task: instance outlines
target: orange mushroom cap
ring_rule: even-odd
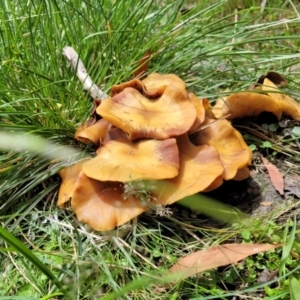
[[[189,100],[187,94],[180,89],[173,85],[170,85],[165,87],[157,97],[153,100],[147,98],[147,94],[145,95],[135,88],[128,87],[114,96],[103,101],[97,109],[97,113],[115,126],[128,133],[130,140],[142,138],[146,138],[165,139],[186,133],[192,126],[196,118],[197,113],[195,107]]]
[[[147,202],[142,201],[133,195],[132,194],[126,195],[126,190],[124,184],[120,182],[102,182],[87,177],[82,171],[82,166],[85,161],[81,161],[81,162],[65,168],[59,172],[62,181],[59,192],[58,201],[58,206],[64,208],[67,202],[70,202],[72,208],[76,214],[79,221],[84,222],[94,229],[104,231],[110,230],[125,223],[131,219],[149,209]]]
[[[205,127],[205,128],[195,133],[191,137],[193,142],[197,145],[209,145],[215,147],[219,154],[222,163],[224,168],[223,179],[228,180],[234,178],[238,170],[248,165],[252,158],[252,152],[245,142],[241,134],[236,130],[232,126],[229,121],[225,120],[216,120],[207,118],[203,124],[204,125],[210,125]]]
[[[171,85],[175,86],[179,89],[184,92],[186,92],[186,86],[185,82],[176,75],[174,74],[165,74],[153,73],[149,75],[149,76],[142,80],[142,81],[146,88],[149,92],[154,91],[155,91],[161,88],[161,86],[166,86]]]
[[[81,172],[72,193],[71,205],[79,221],[81,221],[87,224],[95,230],[104,231],[112,230],[117,226],[122,225],[143,212],[149,209],[147,203],[140,200],[136,197],[132,195],[126,197],[125,193],[124,184],[119,182],[102,182],[89,178],[82,172]]]
[[[212,111],[216,118],[226,117],[228,119],[238,118],[258,115],[263,112],[271,112],[279,119],[285,114],[291,116],[293,119],[300,120],[300,104],[290,97],[280,92],[278,86],[284,85],[288,84],[285,78],[276,72],[269,72],[265,75],[261,76],[257,83],[253,87],[249,87],[255,91],[241,92],[232,94],[222,99],[218,99]]]
[[[127,88],[134,88],[147,98],[150,99],[155,99],[161,96],[164,91],[166,87],[165,85],[160,85],[157,89],[149,91],[147,89],[143,82],[138,79],[133,79],[133,80],[126,82],[123,83],[119,85],[114,85],[111,89],[110,94],[111,98],[122,92]]]
[[[60,208],[64,208],[65,204],[69,201],[70,201],[73,196],[74,186],[75,186],[78,179],[78,176],[81,171],[82,165],[85,161],[80,161],[80,162],[73,165],[65,168],[60,171],[59,174],[62,179],[62,182],[60,186],[58,198],[58,202],[57,203]]]
[[[262,90],[267,92],[268,95],[278,102],[281,107],[281,109],[282,113],[291,116],[294,120],[300,119],[300,104],[297,102],[292,98],[285,94],[281,93],[277,86],[272,81],[267,78],[265,78],[263,83]]]
[[[114,129],[115,136],[105,141],[102,146],[98,149],[96,157],[84,163],[82,169],[86,176],[101,181],[115,181],[126,182],[135,180],[150,179],[160,179],[171,178],[177,176],[179,168],[179,156],[176,139],[158,140],[142,140],[135,142],[131,142],[123,132],[119,129]]]
[[[222,185],[224,180],[223,178],[223,174],[219,176],[218,176],[207,188],[202,191],[203,193],[212,191],[216,189]]]
[[[271,97],[257,92],[250,91],[248,92],[240,92],[232,94],[227,97],[220,99],[218,99],[215,105],[212,109],[212,111],[215,117],[218,118],[226,117],[227,119],[231,119],[258,115],[263,112],[271,112],[279,119],[281,118],[282,112],[280,104]]]
[[[206,145],[196,146],[190,142],[187,134],[177,137],[177,143],[179,148],[180,158],[180,170],[178,176],[174,178],[157,182],[156,186],[154,186],[155,190],[152,190],[160,204],[171,204],[186,197],[202,191],[208,187],[213,181],[223,173],[224,169],[217,151],[214,147]]]
[[[207,99],[199,99],[195,94],[191,93],[189,93],[188,96],[191,102],[195,107],[197,112],[197,116],[194,123],[190,129],[189,132],[193,132],[202,124],[205,119],[205,106],[207,106]]]
[[[86,144],[90,142],[92,142],[96,145],[98,145],[103,142],[104,139],[108,132],[111,128],[112,125],[107,121],[105,119],[101,119],[95,123],[94,124],[84,128],[84,125],[83,127],[79,127],[75,133],[75,138],[80,141]]]
[[[250,175],[250,171],[248,167],[249,166],[246,166],[238,170],[236,174],[232,179],[238,181],[244,180],[248,178]]]

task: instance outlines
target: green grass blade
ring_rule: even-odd
[[[48,140],[50,139],[44,139],[38,136],[28,134],[24,133],[12,133],[0,132],[0,138],[1,142],[0,149],[5,150],[12,150],[18,152],[23,152],[28,151],[35,154],[38,154],[47,158],[50,160],[56,160],[66,162],[64,163],[74,161],[74,158],[77,157],[83,158],[87,155],[82,151],[78,151],[77,149],[66,146],[61,146],[53,143]]]
[[[291,277],[289,281],[290,287],[290,294],[291,300],[298,300],[300,296],[300,284],[299,280],[295,279],[297,278]]]
[[[293,226],[289,236],[288,237],[288,232],[290,225],[290,220],[287,220],[284,233],[284,238],[283,242],[285,242],[285,244],[283,247],[282,255],[279,268],[279,272],[282,276],[286,274],[286,263],[288,259],[294,243],[295,239],[296,232],[297,226],[297,221],[296,216],[295,214],[293,221]]]
[[[177,202],[182,206],[187,207],[193,211],[204,214],[222,222],[233,223],[239,222],[245,219],[248,216],[236,209],[202,194],[197,194],[185,198]]]
[[[0,237],[5,241],[11,246],[15,248],[18,252],[26,258],[42,272],[62,291],[67,299],[71,299],[70,298],[67,292],[62,284],[54,275],[45,264],[36,257],[33,252],[29,250],[26,246],[15,237],[11,233],[1,226],[0,227]]]

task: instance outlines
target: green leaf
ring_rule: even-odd
[[[265,141],[259,146],[262,148],[272,148],[273,146],[269,141]]]
[[[269,130],[272,132],[276,132],[279,126],[278,125],[278,124],[273,123],[269,125]]]
[[[1,297],[0,295],[0,300],[40,300],[40,298],[34,297],[18,296],[13,296]]]
[[[251,232],[248,230],[243,230],[241,233],[241,234],[243,238],[243,239],[248,240],[249,240],[251,236]]]
[[[294,136],[299,136],[300,138],[300,126],[295,126],[292,130],[292,134],[296,135]]]
[[[290,285],[289,283],[290,291],[290,299],[293,300],[299,300],[300,292],[300,283],[296,278],[292,277],[291,277],[289,281]]]

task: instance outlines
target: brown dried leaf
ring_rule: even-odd
[[[285,177],[285,190],[287,191],[286,194],[289,195],[293,195],[299,198],[300,198],[300,188],[299,184],[300,180],[300,176],[296,174],[292,174],[291,177]]]
[[[263,163],[264,164],[268,172],[272,183],[275,189],[282,195],[284,194],[284,181],[283,177],[281,173],[277,168],[276,166],[269,162],[266,158],[262,157],[261,156]]]
[[[281,246],[282,245],[260,244],[223,244],[225,245],[215,246],[208,249],[195,252],[187,256],[182,258],[174,265],[169,269],[169,273],[173,274],[176,273],[180,273],[179,277],[181,280],[194,275],[200,272],[218,267],[227,265],[231,264],[235,264],[239,261],[249,256],[263,251],[267,251]]]
[[[151,51],[152,50],[148,49],[140,61],[139,60],[138,66],[135,72],[134,73],[134,78],[142,78],[146,73],[148,71],[149,61],[151,55]]]

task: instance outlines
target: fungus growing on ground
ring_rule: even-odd
[[[82,169],[86,176],[101,181],[115,181],[126,182],[135,180],[158,179],[172,178],[178,175],[179,169],[179,154],[175,139],[158,140],[150,139],[131,142],[124,132],[122,136],[118,136],[113,140],[108,140],[104,142],[102,146],[98,149],[96,157],[84,163]]]
[[[128,221],[141,213],[158,204],[170,204],[195,193],[210,191],[220,186],[224,180],[243,180],[249,176],[248,166],[251,161],[252,153],[241,135],[228,120],[221,119],[231,114],[230,118],[256,115],[263,111],[273,112],[279,119],[283,113],[291,115],[295,119],[300,117],[300,106],[293,99],[279,93],[277,85],[271,81],[273,77],[277,84],[284,84],[284,79],[273,74],[261,78],[256,88],[259,92],[251,91],[232,94],[224,100],[219,99],[213,109],[207,99],[200,99],[194,94],[187,91],[185,83],[174,74],[163,75],[154,73],[141,81],[137,79],[112,87],[111,97],[94,102],[92,119],[87,122],[76,131],[75,138],[84,143],[94,143],[97,148],[95,156],[63,169],[60,173],[62,180],[59,194],[58,205],[63,208],[68,201],[80,221],[84,222],[96,230],[110,230]],[[136,181],[143,182],[144,180],[154,182],[142,196],[132,191],[128,192],[128,187]]]
[[[168,86],[172,85],[173,86],[177,86],[175,87],[183,92],[186,92],[186,86],[185,82],[176,75],[174,74],[165,74],[153,73],[149,75],[149,76],[142,80],[143,83],[148,91],[150,92],[158,90],[162,87],[164,86]]]
[[[101,102],[96,112],[116,127],[120,128],[125,132],[129,134],[129,139],[132,140],[144,138],[165,139],[186,133],[190,129],[194,122],[197,114],[195,106],[190,102],[186,92],[185,93],[174,85],[169,85],[161,89],[159,93],[155,93],[155,98],[149,98],[149,94],[146,89],[139,90],[134,87],[126,87],[117,94]]]
[[[265,78],[264,81],[262,88],[263,91],[267,92],[268,95],[273,98],[273,99],[278,101],[281,107],[282,111],[283,114],[291,116],[294,119],[300,119],[300,105],[293,99],[287,95],[284,94],[280,92],[279,88],[273,82],[267,78]]]
[[[81,172],[71,200],[71,205],[79,221],[81,221],[87,224],[96,230],[110,230],[125,223],[145,211],[149,209],[148,204],[134,195],[126,196],[125,191],[124,184],[120,182],[103,182],[92,179],[88,177],[82,172]]]
[[[283,113],[295,119],[300,119],[300,105],[292,98],[282,93],[278,87],[280,85],[285,85],[287,82],[279,73],[272,72],[262,77],[258,81],[262,85],[255,85],[254,90],[243,92],[234,93],[226,97],[218,99],[215,106],[213,107],[212,111],[216,118],[221,118],[225,117],[228,119],[240,118],[250,116],[256,116],[263,112],[269,112],[274,114],[278,120],[281,119]],[[270,80],[276,80],[277,84],[276,84]]]
[[[215,106],[213,107],[212,111],[216,118],[220,118],[228,116],[227,119],[231,119],[258,115],[263,112],[268,112],[273,113],[279,120],[282,115],[282,111],[280,103],[268,95],[265,95],[256,91],[250,91],[248,92],[240,92],[234,93],[226,97],[218,99]]]
[[[149,209],[148,204],[140,199],[133,195],[126,195],[124,184],[120,182],[103,182],[92,179],[86,176],[81,170],[82,164],[85,162],[81,162],[70,167],[64,169],[59,173],[63,180],[60,190],[58,204],[61,208],[65,207],[66,203],[69,202],[78,219],[96,230],[106,231],[114,229],[115,227],[123,224],[145,211]]]
[[[92,124],[93,125],[86,124],[88,125],[78,128],[78,129],[75,133],[75,138],[81,142],[87,144],[91,142],[98,146],[102,143],[110,129],[111,129],[112,124],[110,124],[107,120],[103,119],[101,119]]]
[[[223,179],[227,180],[232,179],[236,176],[238,170],[243,168],[248,165],[251,161],[252,155],[251,151],[245,142],[241,134],[237,130],[233,128],[229,121],[225,120],[220,120],[216,121],[215,119],[206,118],[203,125],[210,125],[205,127],[205,128],[195,133],[191,137],[193,142],[197,145],[209,145],[214,147],[217,151],[220,157],[224,170],[223,175]]]
[[[59,174],[62,180],[60,187],[58,198],[58,202],[57,203],[59,207],[64,208],[68,202],[72,199],[74,191],[74,188],[78,180],[79,174],[80,174],[82,165],[84,161],[82,161],[67,168],[65,168],[60,171]]]
[[[207,104],[207,102],[206,104],[207,99],[200,99],[194,94],[189,92],[188,97],[191,102],[195,106],[197,113],[197,115],[193,125],[192,126],[189,131],[189,133],[193,133],[196,130],[201,126],[205,119],[205,112]]]
[[[219,176],[223,173],[224,169],[217,151],[213,146],[206,145],[196,146],[190,141],[188,135],[185,134],[177,138],[177,142],[179,150],[180,160],[180,170],[178,175],[174,178],[160,181],[156,187],[156,191],[152,190],[161,204],[171,204],[183,198],[197,193],[205,189]]]

